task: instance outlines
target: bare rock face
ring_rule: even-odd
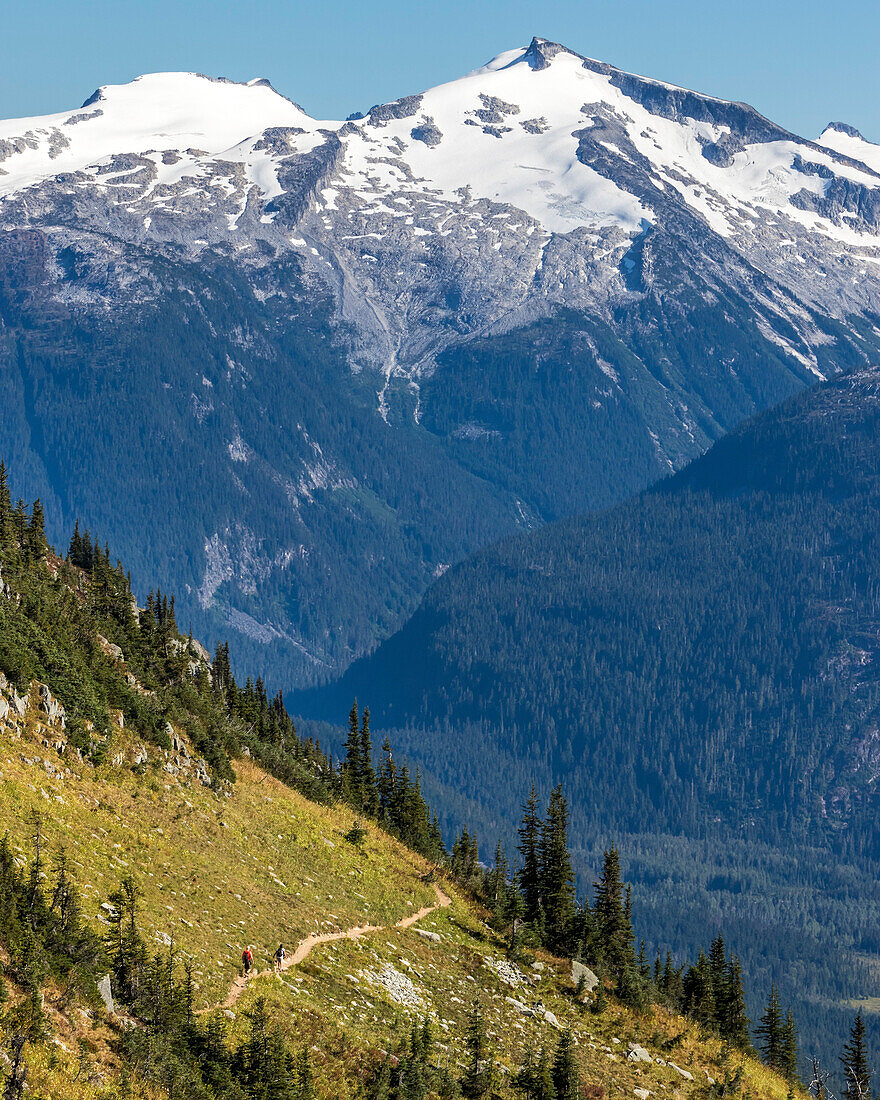
[[[49,725],[58,726],[63,729],[66,723],[66,717],[64,708],[60,702],[55,698],[47,685],[41,683],[37,685],[40,699],[40,707]]]

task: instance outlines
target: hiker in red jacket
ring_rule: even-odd
[[[242,953],[242,959],[245,977],[249,976],[253,963],[253,954],[251,949],[248,945]]]

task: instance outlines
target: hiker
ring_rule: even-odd
[[[253,955],[251,947],[247,946],[242,953],[242,959],[245,979],[249,976],[253,963]]]
[[[282,943],[280,943],[277,950],[274,954],[275,972],[279,974],[281,973],[286,956],[286,952]]]

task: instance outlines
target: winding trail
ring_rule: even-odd
[[[325,943],[346,939],[355,940],[372,933],[386,930],[391,927],[405,930],[440,908],[446,908],[452,903],[450,899],[435,882],[434,888],[437,899],[436,905],[424,907],[418,911],[403,918],[391,926],[366,925],[353,927],[345,931],[329,933],[312,933],[299,942],[293,952],[287,956],[281,966],[283,972],[305,960],[315,947]],[[240,997],[251,980],[256,977],[268,976],[276,972],[272,968],[258,972],[254,971],[247,977],[239,975],[233,981],[224,1001],[216,1005],[200,1010],[199,1014],[204,1014],[218,1009],[223,1010],[232,1008]]]

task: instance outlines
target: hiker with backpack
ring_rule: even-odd
[[[245,978],[249,977],[253,964],[253,955],[251,947],[247,946],[242,953],[242,960]]]
[[[280,974],[283,969],[283,965],[286,958],[286,952],[282,943],[280,943],[274,955],[275,973]]]

